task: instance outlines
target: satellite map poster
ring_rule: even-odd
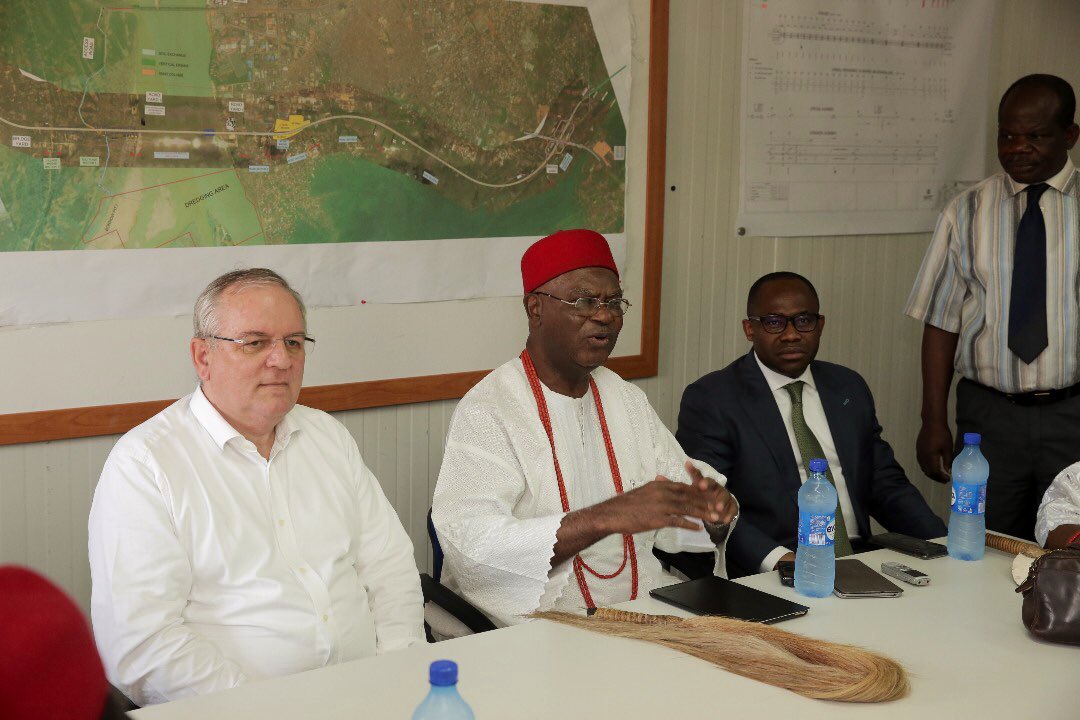
[[[210,278],[236,266],[269,265],[286,275],[315,307],[460,299],[519,294],[516,267],[522,251],[534,239],[559,228],[585,226],[611,238],[621,264],[625,251],[631,33],[629,1],[527,2],[512,0],[8,0],[0,4],[0,326],[181,315]]]

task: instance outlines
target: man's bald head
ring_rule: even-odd
[[[1074,123],[1076,103],[1074,90],[1068,82],[1057,76],[1046,74],[1031,74],[1017,80],[1005,91],[999,103],[999,119],[1006,103],[1013,94],[1021,94],[1027,97],[1032,97],[1041,94],[1046,94],[1053,97],[1057,103],[1054,117],[1060,128],[1066,129]]]

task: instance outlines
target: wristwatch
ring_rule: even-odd
[[[727,523],[713,523],[703,520],[703,524],[712,541],[718,546],[725,542],[739,518],[739,514],[741,509],[737,500],[732,493],[731,497],[735,502],[737,507],[735,516]]]

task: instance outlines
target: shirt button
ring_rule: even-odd
[[[284,527],[285,525],[285,521],[282,519],[278,519],[279,526]]]
[[[327,614],[323,614],[322,617],[323,623],[328,622],[328,616]]]
[[[301,573],[306,573],[306,568],[304,567],[299,567],[298,570]]]

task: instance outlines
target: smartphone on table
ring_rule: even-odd
[[[923,559],[931,559],[947,555],[947,546],[897,533],[884,533],[870,537],[870,542],[884,548],[892,549],[898,552]]]
[[[781,584],[790,587],[794,587],[795,560],[780,560],[777,565],[777,570]]]

